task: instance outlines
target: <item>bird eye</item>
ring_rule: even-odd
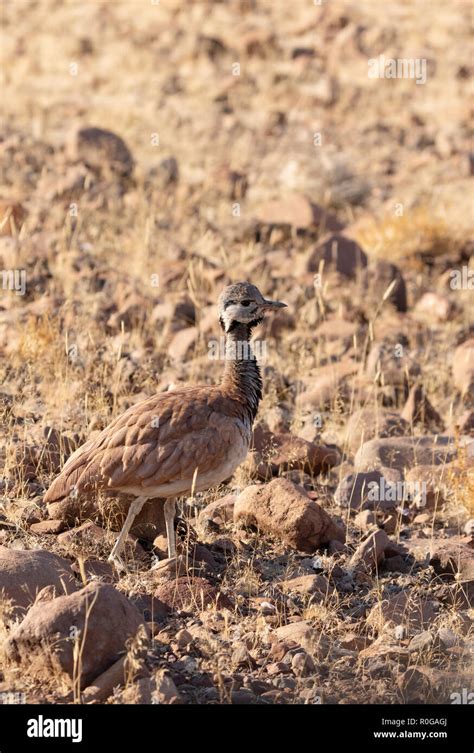
[[[249,306],[251,303],[251,301],[249,300],[242,300],[241,303],[241,305],[245,306]]]

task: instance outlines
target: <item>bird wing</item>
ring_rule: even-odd
[[[212,475],[213,470],[225,466],[233,449],[237,447],[235,467],[239,464],[250,439],[250,431],[238,417],[238,409],[233,411],[216,388],[191,387],[174,392],[157,395],[133,406],[107,426],[97,437],[87,442],[75,451],[48,490],[44,498],[45,503],[55,502],[69,495],[73,489],[79,494],[94,488],[123,489],[127,487],[137,487],[146,491],[178,480],[191,481],[196,468],[199,475]]]

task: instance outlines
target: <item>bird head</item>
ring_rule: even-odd
[[[246,282],[239,282],[227,286],[222,292],[219,297],[218,303],[219,319],[221,326],[226,333],[230,332],[240,324],[246,324],[251,328],[259,324],[267,313],[273,312],[287,305],[282,302],[265,299],[256,286]]]

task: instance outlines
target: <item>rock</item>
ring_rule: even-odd
[[[417,596],[403,592],[399,593],[374,605],[367,618],[367,624],[372,626],[380,630],[384,628],[392,628],[398,626],[405,626],[409,629],[419,631],[430,627],[436,617],[436,613],[432,602],[424,597]]]
[[[146,180],[147,184],[152,188],[161,190],[168,189],[179,181],[179,165],[177,159],[173,156],[166,158],[162,159],[158,164],[151,166],[147,173]]]
[[[401,414],[402,418],[411,425],[415,424],[423,427],[442,428],[443,424],[442,420],[440,416],[431,404],[426,395],[422,383],[416,383],[410,389],[408,397]]]
[[[382,660],[383,664],[386,664],[392,660],[398,664],[406,664],[409,660],[409,652],[407,648],[392,640],[385,634],[381,634],[371,645],[359,652],[359,660],[361,664],[373,669],[378,665],[378,661]]]
[[[69,561],[49,552],[41,550],[30,550],[10,549],[0,545],[0,593],[2,601],[11,602],[11,610],[8,610],[12,617],[16,617],[27,609],[35,600],[38,593],[45,587],[50,585],[54,587],[58,594],[66,593],[70,594],[77,590],[76,582]]]
[[[474,437],[474,410],[466,410],[460,417],[456,423],[456,426],[460,433]]]
[[[276,639],[286,644],[293,643],[303,647],[307,650],[312,652],[318,644],[318,641],[321,637],[310,624],[308,621],[299,621],[278,627],[275,631]]]
[[[234,510],[234,521],[241,524],[255,526],[264,532],[274,535],[296,550],[311,553],[323,544],[333,539],[345,542],[345,533],[316,502],[308,498],[302,489],[286,479],[278,478],[267,484],[249,486],[237,497]]]
[[[365,253],[356,241],[350,239],[338,233],[335,233],[324,237],[311,251],[306,262],[306,271],[316,273],[320,271],[321,262],[324,262],[323,275],[329,271],[336,271],[344,277],[352,279],[356,278],[361,271],[367,267],[367,257]]]
[[[384,530],[377,530],[369,536],[366,540],[361,543],[355,552],[350,562],[350,567],[356,567],[360,564],[364,564],[370,570],[376,569],[381,563],[384,558],[386,549],[393,549],[394,546],[387,535]]]
[[[354,524],[361,530],[366,531],[375,526],[377,526],[377,517],[373,511],[367,510],[363,510],[358,513],[354,520]]]
[[[387,480],[379,470],[349,474],[340,481],[335,493],[335,502],[345,508],[349,507],[354,510],[394,509],[399,503],[396,493],[387,493],[397,489],[391,481]],[[390,469],[383,469],[385,473]]]
[[[81,556],[72,566],[72,568],[76,576],[84,581],[84,576],[87,582],[94,580],[98,580],[112,583],[118,580],[117,570],[112,564],[106,561],[92,558],[83,560]]]
[[[311,202],[305,195],[293,194],[281,199],[270,201],[260,206],[255,213],[256,220],[263,225],[289,225],[297,229],[324,229],[333,231],[342,229],[341,223],[332,215],[322,208]]]
[[[153,541],[153,548],[155,553],[162,559],[166,559],[168,556],[168,541],[166,535],[160,533]]]
[[[118,535],[103,528],[97,525],[91,521],[87,521],[81,525],[63,532],[58,535],[57,540],[62,545],[75,549],[86,550],[93,548],[97,549],[101,547],[112,546]],[[128,534],[126,541],[126,546],[127,556],[141,560],[145,558],[146,554],[134,535]]]
[[[379,303],[384,299],[393,305],[395,309],[401,312],[407,312],[407,294],[405,281],[401,272],[398,267],[387,262],[376,260],[370,260],[367,272],[367,292],[370,297]]]
[[[232,522],[233,518],[236,495],[230,494],[209,503],[199,514],[198,519],[198,523],[204,530],[215,527],[218,528],[226,523]]]
[[[91,169],[106,175],[114,174],[120,177],[127,177],[131,175],[134,165],[133,159],[129,149],[121,137],[108,130],[94,127],[88,127],[80,129],[73,133],[66,146],[66,150],[70,159],[84,163]]]
[[[302,594],[326,596],[333,591],[333,588],[325,577],[321,575],[303,575],[279,582],[278,585],[281,590],[285,592],[294,592]]]
[[[250,668],[255,666],[255,662],[244,643],[238,643],[233,650],[231,660],[233,667],[238,668]]]
[[[457,580],[461,582],[467,582],[474,581],[474,543],[472,537],[468,536],[464,537],[454,536],[445,541],[433,540],[430,551],[430,558],[429,563],[438,575],[442,575],[446,574],[455,575]]]
[[[363,444],[355,456],[354,464],[357,471],[380,470],[387,467],[401,471],[412,468],[417,465],[442,465],[450,462],[456,458],[458,448],[451,437],[440,435],[435,436],[413,437],[396,437],[372,440]]]
[[[276,476],[293,469],[297,469],[306,473],[316,475],[340,462],[340,453],[336,448],[312,443],[290,434],[269,434],[268,441],[262,448],[262,455],[266,458],[258,464],[258,475],[265,480],[272,476]]]
[[[350,345],[360,326],[355,322],[348,321],[340,318],[332,318],[326,320],[316,328],[315,335],[319,342],[330,341],[328,342],[339,341],[346,346]]]
[[[37,534],[41,535],[46,534],[59,534],[64,531],[65,525],[64,521],[60,520],[49,519],[47,520],[41,521],[30,525],[30,531]]]
[[[445,502],[445,492],[449,486],[450,476],[450,465],[419,465],[407,471],[405,478],[405,483],[407,495],[407,499],[411,499],[418,509],[435,510],[440,508]]]
[[[368,637],[353,632],[349,632],[349,633],[340,639],[339,643],[341,648],[351,651],[361,651],[368,647],[370,641]]]
[[[123,656],[104,672],[94,679],[93,683],[84,689],[81,699],[81,703],[98,703],[103,702],[113,693],[114,689],[125,685],[131,673],[133,674],[134,681],[150,674],[144,667],[137,667],[136,661],[133,667],[130,667],[126,656]]]
[[[422,320],[427,320],[431,326],[433,322],[443,323],[448,321],[452,315],[454,310],[454,305],[447,296],[434,292],[426,292],[417,302],[413,310],[414,316]]]
[[[406,573],[410,571],[411,568],[402,555],[393,555],[395,556],[385,557],[383,564],[384,569],[390,572]]]
[[[180,704],[182,701],[180,694],[169,672],[166,668],[156,670],[154,677],[155,688],[152,693],[152,701],[155,703],[170,705]]]
[[[126,649],[126,643],[146,629],[139,613],[126,597],[109,584],[92,583],[71,595],[57,597],[47,603],[41,602],[31,607],[23,622],[12,630],[6,643],[6,654],[9,660],[38,677],[62,676],[66,680],[73,681],[77,672],[81,688],[90,685],[93,679],[104,672]],[[80,664],[75,661],[76,645],[80,646]]]
[[[193,326],[182,329],[175,333],[168,347],[168,353],[171,359],[177,361],[182,361],[186,359],[197,342],[199,333],[198,328]]]
[[[348,421],[345,436],[345,442],[352,453],[356,453],[360,449],[361,445],[375,438],[381,438],[401,436],[408,434],[410,429],[409,422],[397,412],[381,408],[375,410],[370,408],[362,408],[352,413]]]
[[[406,337],[400,333],[394,333],[391,337],[387,336],[384,340],[374,342],[367,358],[365,370],[365,376],[377,385],[385,397],[398,402],[401,398],[407,399],[409,387],[415,379],[420,377],[420,366],[406,346]]]
[[[197,611],[202,610],[212,605],[218,609],[226,608],[231,610],[232,604],[229,598],[219,591],[205,579],[200,577],[179,577],[172,581],[159,585],[154,594],[155,597],[165,604],[170,611],[184,610]]]
[[[423,667],[413,666],[408,666],[405,671],[400,674],[398,678],[398,687],[404,703],[417,703],[426,704],[432,689],[432,679]]]
[[[463,642],[462,638],[455,633],[451,628],[443,627],[439,629],[437,635],[439,641],[444,648],[452,648],[456,646],[461,645]]]
[[[421,632],[414,635],[409,644],[409,649],[410,653],[415,652],[425,652],[435,647],[436,639],[435,635],[432,631],[426,630]]]
[[[454,384],[464,398],[473,399],[474,391],[474,338],[471,338],[457,347],[454,353],[452,367]]]
[[[341,361],[324,365],[318,370],[318,374],[316,378],[304,382],[307,388],[296,397],[296,404],[303,409],[321,409],[331,406],[339,394],[345,394],[347,390],[345,381],[347,377],[357,372],[358,366],[355,362],[348,358]]]
[[[293,671],[297,676],[301,677],[305,677],[315,672],[316,668],[315,663],[313,659],[308,653],[303,651],[299,651],[293,655],[291,663],[291,667]]]
[[[116,531],[120,531],[126,518],[128,510],[133,499],[129,494],[102,492],[103,498],[98,500],[87,497],[76,499],[70,497],[48,505],[48,514],[50,518],[63,520],[68,526],[76,526],[80,523],[87,522],[92,518],[96,524],[101,524]],[[151,541],[161,532],[165,530],[163,500],[151,499],[146,502],[134,521],[130,531],[131,535]]]
[[[142,617],[144,622],[151,623],[151,624],[160,623],[167,619],[169,611],[167,606],[157,598],[149,594],[142,592],[130,594],[129,600],[138,611]]]
[[[126,687],[113,697],[113,703],[123,705],[145,705],[150,706],[153,702],[153,698],[152,694],[155,689],[155,685],[152,679],[148,677],[145,677],[126,685]]]

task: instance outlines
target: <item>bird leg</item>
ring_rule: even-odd
[[[148,497],[141,496],[133,500],[128,510],[127,516],[122,528],[108,559],[108,561],[112,562],[123,567],[123,564],[119,556],[124,546],[127,537],[132,526],[134,520],[141,510]]]
[[[168,546],[168,556],[170,559],[176,557],[176,543],[174,526],[175,512],[175,498],[169,498],[165,500],[164,509],[164,514],[166,526],[166,531]]]

